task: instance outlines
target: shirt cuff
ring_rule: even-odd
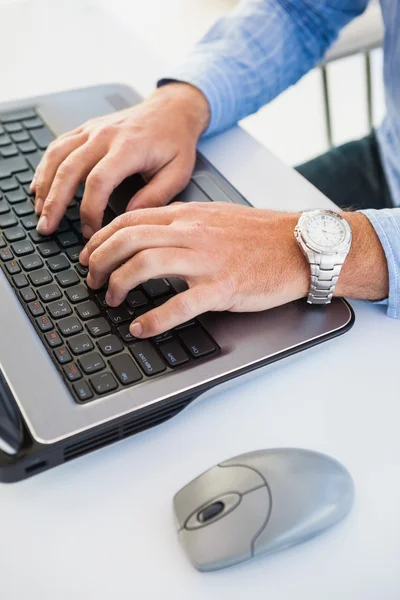
[[[359,211],[367,216],[381,242],[387,260],[389,279],[389,295],[387,299],[376,303],[387,305],[387,316],[394,318],[400,318],[400,208],[395,208],[391,209],[383,209],[379,210],[371,209],[363,210]]]

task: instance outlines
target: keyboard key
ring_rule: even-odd
[[[139,339],[135,337],[130,333],[129,328],[130,324],[124,324],[118,328],[118,332],[122,340],[126,343],[131,343]]]
[[[30,253],[34,251],[34,249],[32,245],[29,240],[23,240],[25,241],[20,241],[13,244],[12,245],[11,247],[15,255],[19,257]]]
[[[66,376],[69,380],[70,381],[75,381],[82,378],[82,375],[79,369],[75,363],[71,363],[63,367],[63,370]]]
[[[10,210],[9,206],[4,199],[1,198],[1,195],[0,197],[0,215],[10,212]]]
[[[189,358],[187,354],[178,342],[174,340],[163,344],[159,347],[160,351],[168,363],[172,367],[179,366],[187,362],[188,362]]]
[[[72,262],[78,262],[80,253],[82,251],[83,247],[84,246],[79,245],[78,246],[74,246],[68,249],[67,249],[66,253],[71,261]]]
[[[62,248],[69,248],[69,247],[77,245],[79,241],[77,236],[76,235],[73,231],[65,231],[67,232],[63,233],[57,235],[57,239]]]
[[[72,310],[70,306],[66,300],[63,299],[52,303],[48,305],[48,311],[51,316],[56,319],[63,317],[66,317],[72,314]],[[71,333],[76,333],[79,331],[74,331]]]
[[[30,287],[23,289],[20,291],[20,295],[23,301],[26,302],[30,302],[36,299],[36,295],[34,291]]]
[[[54,355],[56,359],[60,364],[64,364],[69,362],[73,359],[66,347],[61,347],[63,348],[59,348],[53,352]]]
[[[42,236],[37,230],[33,230],[29,232],[29,235],[31,239],[34,243],[38,243],[43,242],[48,240],[50,238],[47,236]]]
[[[53,331],[46,333],[45,336],[46,341],[50,347],[55,348],[62,345],[63,343],[62,339],[60,337],[57,332]]]
[[[119,324],[127,321],[132,320],[132,315],[124,305],[107,310],[107,315],[110,320],[113,324]]]
[[[51,275],[47,269],[40,269],[29,273],[29,278],[31,282],[34,286],[40,286],[52,282],[53,279]]]
[[[76,303],[87,300],[89,298],[89,294],[87,289],[84,285],[80,285],[66,290],[66,294],[68,298],[72,303]]]
[[[4,248],[0,249],[0,259],[1,259],[5,262],[6,262],[13,259],[14,258],[12,253],[10,249],[6,247],[7,248]]]
[[[46,241],[48,242],[41,243],[38,245],[38,249],[40,253],[43,257],[47,257],[56,255],[60,253],[60,249],[56,242],[52,241]]]
[[[3,133],[0,136],[0,148],[6,147],[7,146],[11,144],[11,140],[9,136]]]
[[[30,215],[34,213],[34,210],[32,204],[27,202],[22,202],[13,207],[13,209],[15,213],[18,217],[25,217],[26,215]]]
[[[0,236],[0,248],[4,248],[6,245],[6,244],[2,236]]]
[[[33,130],[33,129],[43,127],[43,123],[40,118],[39,119],[36,115],[35,117],[27,119],[22,121],[22,124],[26,129]],[[33,132],[30,134],[33,135]]]
[[[0,148],[0,156],[4,158],[8,158],[10,157],[17,156],[18,154],[18,150],[14,144],[11,144]]]
[[[36,254],[27,256],[21,258],[20,263],[22,265],[23,269],[27,271],[31,271],[39,268],[43,266],[43,262],[41,258]]]
[[[69,231],[70,225],[68,221],[64,218],[62,218],[58,226],[57,230],[57,234],[60,233],[67,231]]]
[[[103,394],[111,391],[117,388],[118,386],[117,382],[112,374],[108,372],[104,372],[94,376],[90,378],[90,382],[94,389],[98,394]]]
[[[187,329],[179,333],[179,337],[192,356],[196,358],[201,357],[215,351],[216,347],[211,339],[202,329],[198,327]]]
[[[39,218],[36,214],[32,214],[21,219],[21,223],[26,230],[28,230],[35,229],[37,225]]]
[[[32,169],[33,170],[35,171],[40,162],[43,155],[43,152],[39,151],[34,152],[36,153],[31,153],[26,155],[26,161]]]
[[[169,300],[174,297],[173,295],[169,294],[169,295],[158,298],[153,301],[155,307],[158,307],[164,304]]]
[[[81,184],[78,188],[75,194],[75,198],[79,199],[77,200],[82,200],[84,193],[84,188],[85,190],[84,184]]]
[[[56,300],[60,298],[61,298],[61,292],[57,285],[53,284],[50,284],[39,289],[38,292],[40,298],[43,302],[47,302]]]
[[[22,131],[23,129],[20,123],[16,122],[11,122],[13,123],[5,124],[4,127],[5,131],[7,131],[7,133],[14,133]]]
[[[109,362],[115,374],[119,380],[123,385],[128,385],[140,380],[142,376],[139,370],[131,358],[126,354],[121,354],[121,355],[111,358]]]
[[[36,116],[36,112],[32,109],[21,109],[21,110],[10,112],[0,114],[0,122],[7,123],[15,121],[20,121],[24,119],[28,119]]]
[[[57,323],[57,326],[61,334],[66,337],[80,333],[83,329],[81,323],[74,317],[70,317],[62,320]]]
[[[20,273],[21,270],[17,261],[13,260],[11,261],[6,262],[6,266],[7,270],[11,275],[15,274]]]
[[[17,157],[8,158],[0,161],[0,179],[7,178],[16,173],[26,170],[28,166],[26,161],[24,157],[20,156],[15,156]]]
[[[33,152],[35,152],[37,149],[35,145],[32,141],[26,141],[28,142],[20,143],[18,146],[18,148],[22,153],[27,154]]]
[[[40,302],[36,300],[28,304],[28,308],[32,315],[35,316],[39,316],[44,314],[45,312],[43,307]]]
[[[77,221],[72,223],[72,226],[76,233],[80,236],[82,236],[82,226],[80,221]]]
[[[129,348],[134,357],[145,374],[151,376],[163,371],[167,368],[158,354],[148,341],[141,341],[130,346]]]
[[[111,328],[109,324],[104,317],[100,317],[100,318],[92,320],[86,323],[86,327],[91,335],[94,337],[99,337],[107,334],[111,332]]]
[[[77,206],[71,206],[67,209],[66,213],[66,217],[69,221],[73,222],[81,220],[80,219],[80,208]]]
[[[130,308],[134,309],[139,308],[147,304],[148,300],[144,293],[139,290],[134,290],[130,292],[129,293],[126,298],[126,302]]]
[[[17,174],[16,177],[21,184],[30,184],[33,178],[33,171],[29,169],[27,170]]]
[[[18,189],[19,187],[17,180],[13,177],[9,177],[11,178],[4,179],[0,181],[0,189],[4,192],[10,192],[10,191]]]
[[[77,275],[74,270],[69,269],[71,270],[64,271],[56,275],[56,278],[59,284],[63,287],[68,287],[76,284],[80,281],[78,276]],[[76,302],[80,301],[79,297],[78,299],[74,301]],[[83,286],[78,286],[81,287]],[[86,293],[87,295],[87,290]],[[84,299],[86,298],[81,298]]]
[[[74,354],[79,355],[88,352],[94,348],[93,344],[89,337],[85,334],[81,334],[67,340],[67,344]]]
[[[29,141],[30,139],[29,135],[25,132],[19,124],[14,124],[19,126],[19,129],[11,135],[12,140],[16,143],[18,144]]]
[[[86,374],[90,374],[102,370],[106,366],[101,356],[96,352],[92,352],[94,353],[87,354],[79,358],[79,364],[82,369]]]
[[[19,240],[23,239],[27,236],[26,235],[24,231],[21,227],[15,227],[11,228],[8,228],[3,234],[6,239],[10,242],[18,241]]]
[[[170,293],[171,291],[170,285],[163,279],[152,279],[143,284],[142,286],[146,293],[151,297],[157,297],[166,294]]]
[[[19,289],[28,286],[28,281],[23,273],[19,273],[21,274],[14,275],[12,279],[15,286],[16,287]]]
[[[88,385],[85,381],[81,381],[83,382],[75,383],[73,384],[73,388],[79,400],[84,401],[91,399],[93,397],[93,393],[90,389]]]
[[[112,355],[117,353],[123,350],[123,346],[121,342],[116,335],[112,335],[105,337],[98,340],[97,343],[102,353],[106,356]]]
[[[26,195],[24,191],[24,190],[19,189],[17,190],[12,190],[11,192],[7,192],[6,196],[9,203],[12,204],[19,204],[20,202],[24,202],[26,199]]]
[[[37,146],[42,150],[46,150],[48,146],[56,137],[45,127],[39,127],[30,131],[31,136]]]
[[[80,318],[84,320],[91,319],[98,316],[100,313],[99,309],[96,304],[92,301],[88,301],[77,305],[76,310]]]
[[[102,308],[107,308],[108,306],[105,299],[106,292],[104,291],[103,291],[96,294],[96,298]]]
[[[70,264],[66,257],[63,255],[59,255],[49,258],[46,262],[46,263],[49,268],[52,272],[57,272],[65,270],[69,268]]]
[[[152,338],[152,341],[156,343],[157,344],[164,343],[162,342],[169,341],[172,337],[172,330],[171,332],[170,330],[158,335],[157,335]]]
[[[4,214],[0,215],[0,229],[4,229],[17,225],[18,222],[16,218],[12,213],[7,213],[9,214]]]
[[[76,271],[83,277],[86,277],[88,273],[89,269],[87,267],[80,264],[76,264],[75,267]]]
[[[53,324],[50,318],[45,315],[44,315],[35,320],[38,326],[41,330],[42,332],[46,332],[53,329]]]

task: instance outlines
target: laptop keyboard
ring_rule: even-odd
[[[56,233],[51,236],[41,236],[36,230],[37,220],[29,187],[35,170],[45,149],[55,137],[32,108],[0,115],[0,265],[62,377],[77,402],[86,402],[142,382],[148,378],[163,375],[182,367],[188,368],[218,353],[220,348],[196,319],[149,340],[139,340],[130,334],[129,325],[134,318],[162,304],[176,293],[167,279],[151,280],[131,291],[122,305],[116,308],[108,307],[105,300],[106,288],[92,291],[86,284],[87,269],[78,262],[79,254],[84,244],[81,232],[79,205],[83,195],[83,188],[79,189]]]

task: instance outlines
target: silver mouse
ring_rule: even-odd
[[[208,470],[185,486],[174,496],[174,509],[180,540],[194,566],[201,571],[210,571],[224,568],[266,553],[278,551],[312,538],[345,517],[352,507],[354,498],[354,486],[351,476],[345,468],[335,460],[317,452],[290,448],[257,451],[235,457]]]

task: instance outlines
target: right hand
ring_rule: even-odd
[[[137,106],[89,121],[82,126],[57,138],[47,149],[36,171],[30,190],[36,195],[35,210],[40,216],[38,231],[44,235],[54,232],[80,184],[85,181],[85,190],[80,210],[83,236],[88,239],[101,228],[103,215],[112,191],[129,175],[140,172],[147,183],[129,202],[126,210],[165,205],[184,189],[188,183],[194,167],[198,139],[207,126],[210,117],[208,102],[201,92],[194,87],[183,83],[172,83],[156,90],[151,97]]]

